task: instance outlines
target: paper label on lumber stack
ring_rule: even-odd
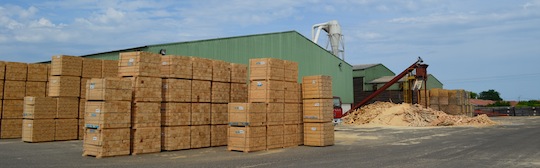
[[[102,67],[103,65],[102,60],[96,59],[87,58],[83,58],[82,65],[82,77],[85,78],[102,78]]]
[[[230,98],[230,102],[248,102],[248,85],[245,83],[231,83]]]
[[[3,100],[2,118],[5,119],[21,119],[23,118],[24,104],[24,100]]]
[[[170,127],[162,127],[161,144],[161,149],[164,150],[169,151],[173,150],[190,149],[191,143],[191,130],[190,126],[172,126]]]
[[[191,134],[190,138],[191,143],[190,148],[194,149],[197,148],[210,147],[211,140],[210,135],[211,137],[210,129],[210,125],[200,125],[198,126],[190,126],[191,130]]]
[[[79,98],[75,97],[58,97],[60,98],[55,98],[57,101],[57,111],[56,118],[69,119],[74,119],[78,117],[79,113]]]
[[[50,75],[55,76],[73,76],[80,77],[82,74],[82,64],[83,58],[81,57],[62,55],[56,55],[58,56],[53,56],[51,62],[51,66]]]
[[[160,127],[161,125],[161,103],[159,102],[137,102],[132,104],[132,112],[131,116],[132,122],[132,128],[137,129],[137,128],[154,127]]]
[[[284,96],[284,102],[287,103],[300,103],[299,99],[298,98],[300,95],[299,89],[300,85],[296,82],[284,82],[284,91],[285,89]]]
[[[2,61],[0,61],[0,80],[4,80],[5,78],[6,62]]]
[[[131,152],[133,155],[147,153],[153,153],[160,152],[161,150],[161,127],[145,127],[147,128],[142,128],[132,129],[132,152]]]
[[[118,78],[93,78],[86,82],[86,96],[85,96],[87,100],[94,100],[115,101],[132,101],[132,82],[130,79]]]
[[[329,122],[325,123],[304,123],[304,145],[309,146],[329,146],[334,144],[334,127],[332,122]]]
[[[130,132],[131,130],[128,128],[119,128],[117,129],[86,129],[85,131],[84,144],[88,144],[92,145],[101,146],[110,141],[123,141],[127,140],[129,142],[131,137]]]
[[[28,64],[28,70],[27,77],[27,81],[42,82],[46,82],[48,79],[48,73],[49,65],[47,64]]]
[[[172,103],[168,102],[170,103],[162,103],[161,106],[161,125],[164,126],[181,126],[190,125],[191,117],[191,103]]]
[[[298,133],[297,128],[298,130],[298,125],[296,124],[285,124],[284,127],[284,136],[283,141],[284,147],[297,146],[298,146]]]
[[[284,60],[284,68],[285,66],[284,73],[284,81],[293,82],[295,82],[295,84],[298,80],[298,63],[293,61]]]
[[[49,97],[25,97],[24,101],[23,114],[23,118],[28,119],[53,119],[56,117],[57,109],[57,103],[56,99]]]
[[[191,124],[189,125],[208,125],[212,122],[210,122],[211,108],[211,104],[209,103],[192,103],[191,106],[192,107],[191,112]]]
[[[213,67],[212,68],[212,81],[223,82],[230,82],[231,80],[231,64],[227,62],[219,60],[212,60]]]
[[[119,77],[160,77],[161,55],[147,52],[143,52],[139,51],[140,52],[126,52],[120,53],[119,58],[119,62],[118,73]]]
[[[255,59],[250,59],[250,80],[274,80],[283,81],[284,79],[285,68],[284,61],[279,59],[271,58],[259,58]]]
[[[192,83],[192,87],[191,96],[192,102],[211,102],[211,97],[212,99],[211,92],[212,88],[211,83],[211,81],[205,81],[193,80]]]
[[[12,62],[6,62],[5,76],[5,80],[20,81],[26,81],[27,79],[27,71],[28,73],[27,65],[26,63]]]
[[[231,85],[230,83],[216,82],[212,82],[211,91],[211,99],[212,103],[227,103],[229,102]]]
[[[86,102],[85,117],[84,116],[85,122],[85,127],[88,128],[106,129],[109,128],[129,128],[131,125],[131,102],[127,101],[109,101],[103,102],[91,101]]]
[[[74,140],[78,139],[78,119],[55,119],[55,135],[54,137],[55,141],[68,140]]]
[[[48,82],[37,82],[27,81],[25,87],[26,85],[25,94],[26,96],[41,97],[46,97],[47,83]]]
[[[303,107],[299,104],[295,103],[285,103],[284,106],[284,118],[283,120],[284,124],[298,124],[302,122],[301,117],[302,117],[299,109]]]
[[[228,105],[229,125],[236,126],[261,126],[266,125],[266,104],[264,103],[229,103]]]
[[[162,93],[163,101],[166,102],[191,102],[192,82],[191,80],[183,79],[163,79],[162,82],[163,87],[162,88]]]
[[[20,138],[22,137],[22,119],[8,119],[4,118],[0,120],[0,139]]]
[[[267,141],[266,136],[266,126],[258,126],[240,127],[236,127],[228,126],[228,139],[227,148],[230,152],[231,150],[249,152],[256,151],[265,150]]]
[[[269,80],[271,81],[252,81],[250,82],[249,93],[249,102],[256,102],[273,103],[277,103],[284,102],[284,89],[283,82],[281,81],[275,81]]]
[[[284,104],[282,103],[267,103],[267,110],[266,114],[267,114],[266,120],[267,125],[280,125],[284,124]]]
[[[271,125],[267,126],[267,149],[281,148],[284,147],[284,125]]]
[[[231,63],[231,82],[234,83],[246,83],[246,82],[248,78],[248,73],[247,68],[248,66],[244,64]]]
[[[79,97],[80,95],[80,77],[68,76],[49,76],[48,96],[53,97]]]
[[[303,77],[302,86],[302,90],[303,98],[306,99],[310,99],[329,98],[333,98],[332,91],[332,81],[331,76],[317,75],[319,76],[305,76]]]
[[[43,142],[54,141],[55,135],[55,120],[53,119],[24,119],[22,123],[22,141],[27,142]]]
[[[196,57],[191,57],[192,63],[193,79],[196,80],[205,80],[209,81],[212,80],[212,76],[213,74],[212,70],[213,66],[212,60],[204,58]]]
[[[227,125],[211,125],[211,142],[210,146],[214,147],[219,146],[223,146],[227,145]]]
[[[130,79],[132,80],[133,84],[133,101],[138,102],[161,102],[162,100],[162,80],[161,78],[149,77],[131,77]]]
[[[100,130],[92,129],[88,129],[85,131],[85,135],[83,149],[83,156],[95,156],[98,158],[110,156],[130,155],[130,148],[131,144],[130,137],[130,128],[124,128],[122,129],[106,129]]]
[[[164,78],[174,78],[191,79],[193,74],[191,57],[185,56],[181,56],[167,55],[161,57],[161,64],[160,68],[161,72],[161,77]]]
[[[118,67],[119,61],[117,60],[101,60],[102,62],[102,76],[103,78],[110,77],[118,77]]]
[[[333,103],[332,99],[304,99],[303,106],[303,121],[306,122],[331,122],[333,119]]]
[[[228,104],[212,104],[211,107],[211,123],[209,124],[216,125],[228,124]]]
[[[24,99],[25,95],[26,86],[26,82],[24,81],[12,81],[6,80],[4,84],[4,92],[3,94],[4,98],[2,99]]]

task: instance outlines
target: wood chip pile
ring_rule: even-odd
[[[355,111],[343,118],[344,124],[355,125],[368,125],[391,126],[405,126],[414,127],[437,126],[486,126],[495,125],[498,124],[485,115],[482,115],[474,117],[470,117],[462,115],[449,115],[441,111],[430,109],[432,108],[425,108],[420,105],[413,105],[405,103],[401,104],[397,104],[386,102],[377,102],[366,106],[365,106]]]

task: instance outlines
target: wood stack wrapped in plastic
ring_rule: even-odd
[[[334,127],[332,122],[333,118],[332,84],[332,80],[330,76],[318,75],[320,76],[304,76],[302,81],[303,107],[304,135],[304,145],[309,146],[328,146],[334,144]]]
[[[301,138],[299,129],[301,124],[300,96],[298,80],[298,64],[295,62],[271,58],[250,59],[250,76],[249,99],[249,103],[229,103],[229,135],[228,150],[241,151],[247,152],[286,147],[302,145],[300,141]]]
[[[473,116],[474,108],[469,102],[469,92],[462,90],[448,90],[437,88],[429,90],[428,95],[429,93],[428,103],[429,101],[429,107],[435,110],[439,110],[451,115],[464,115],[472,117]]]

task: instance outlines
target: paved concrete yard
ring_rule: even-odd
[[[391,128],[347,126],[336,126],[336,145],[328,147],[309,147],[303,146],[250,153],[234,152],[225,151],[227,147],[209,148],[158,153],[97,159],[93,157],[82,157],[82,141],[74,141],[39,143],[24,143],[17,139],[9,140],[0,140],[0,167],[131,167],[236,167],[326,167],[432,167],[540,167],[540,117],[502,117],[493,119],[502,125],[481,128],[469,127],[409,128],[397,127]]]

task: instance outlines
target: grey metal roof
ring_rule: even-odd
[[[379,84],[386,83],[393,79],[396,76],[382,76],[382,77],[375,79],[367,83],[370,84]],[[397,81],[399,82],[403,82],[406,81],[407,76],[406,78],[406,76]]]
[[[381,63],[377,63],[375,64],[365,64],[353,65],[353,70],[362,70],[373,67],[378,65],[382,65]]]

